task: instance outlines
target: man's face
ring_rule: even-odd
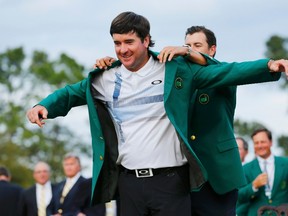
[[[118,58],[127,69],[133,72],[137,71],[144,66],[149,59],[148,52],[149,40],[150,40],[148,36],[145,38],[143,42],[141,40],[137,35],[136,33],[130,33],[126,34],[113,34],[113,38],[115,49],[116,54]]]
[[[73,157],[69,157],[71,158],[66,158],[63,163],[63,167],[65,176],[69,178],[71,178],[75,176],[79,171],[80,173],[81,167],[77,159]]]
[[[185,40],[185,44],[190,45],[192,49],[198,52],[205,53],[203,54],[208,54],[209,56],[214,57],[216,50],[216,46],[214,45],[210,47],[209,46],[207,42],[207,40],[206,35],[202,32],[198,32],[191,34],[187,34]]]
[[[238,139],[236,139],[236,141],[237,143],[240,156],[241,162],[244,162],[246,156],[248,152],[248,151],[244,149],[244,144],[242,140]]]
[[[33,176],[35,181],[40,184],[43,185],[49,180],[50,176],[50,174],[49,167],[48,167],[44,164],[38,164],[34,169],[34,171]]]
[[[254,149],[255,153],[255,154],[265,159],[269,157],[271,153],[272,141],[270,141],[266,133],[264,132],[260,132],[253,136]]]

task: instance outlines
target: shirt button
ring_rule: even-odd
[[[103,156],[101,154],[99,158],[101,160],[103,160]]]
[[[197,139],[196,138],[196,136],[195,135],[191,135],[190,139],[193,140]]]

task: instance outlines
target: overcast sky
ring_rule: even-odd
[[[55,59],[63,52],[69,55],[85,66],[91,68],[96,58],[107,56],[115,56],[113,43],[108,31],[113,18],[123,11],[133,11],[145,16],[150,21],[152,38],[157,43],[153,50],[158,51],[166,45],[183,45],[185,29],[193,25],[203,25],[213,30],[217,37],[218,46],[216,58],[226,62],[255,60],[263,57],[266,48],[265,43],[273,34],[288,38],[288,0],[243,0],[239,1],[227,0],[146,0],[142,1],[130,0],[114,0],[108,1],[86,0],[0,0],[0,52],[4,52],[8,48],[15,48],[23,45],[26,54],[31,56],[32,50],[43,50],[49,54],[50,59]],[[238,87],[236,117],[248,121],[257,121],[267,126],[275,135],[288,132],[288,103],[287,90],[279,91],[276,83],[242,86]],[[67,124],[78,124],[83,121],[85,125],[82,130],[88,131],[87,116],[81,120],[75,117],[87,112],[84,108],[72,112],[67,119]]]

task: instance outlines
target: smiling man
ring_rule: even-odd
[[[276,206],[284,203],[288,203],[288,162],[287,158],[275,156],[271,151],[272,143],[272,134],[266,127],[261,129],[255,130],[251,137],[252,137],[254,145],[254,151],[257,158],[243,166],[244,167],[244,171],[248,184],[239,190],[239,195],[237,213],[238,216],[245,215],[238,212],[244,210],[239,206],[243,207],[243,203],[246,207],[246,211],[245,216],[253,216],[257,215],[257,212],[260,207],[266,205],[271,205]]]

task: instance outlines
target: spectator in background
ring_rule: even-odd
[[[63,168],[66,179],[58,184],[57,188],[58,188],[55,198],[56,202],[57,215],[67,216],[80,214],[78,216],[87,214],[88,215],[94,215],[85,213],[85,212],[88,207],[87,200],[88,196],[90,200],[91,193],[91,189],[89,194],[88,192],[91,187],[89,181],[81,175],[81,164],[80,159],[77,155],[72,153],[69,153],[64,156],[63,163]],[[85,204],[81,203],[77,203],[77,206],[75,206],[75,199],[83,199]],[[105,208],[104,204],[100,207]]]
[[[288,159],[285,157],[279,157],[274,155],[271,150],[272,144],[272,134],[267,128],[263,128],[254,131],[252,135],[252,139],[254,144],[254,150],[256,157],[254,160],[244,165],[244,171],[248,184],[243,187],[239,189],[239,194],[237,210],[237,216],[245,215],[239,213],[240,207],[246,206],[246,211],[245,216],[253,216],[257,215],[257,211],[261,206],[268,205],[278,206],[284,203],[288,203]]]
[[[55,192],[55,186],[51,184],[50,179],[50,166],[46,162],[40,161],[35,165],[33,173],[33,177],[35,181],[35,185],[34,185],[27,189],[23,191],[20,202],[19,211],[21,216],[43,216],[50,215],[55,212],[55,207],[53,199],[53,195]]]
[[[23,189],[19,186],[10,182],[11,180],[11,174],[7,167],[1,166],[0,167],[0,215],[7,216],[13,216],[17,215],[17,208],[19,204],[20,196]]]
[[[242,164],[243,166],[245,163],[245,159],[248,153],[248,142],[241,137],[236,137],[236,141],[238,146],[239,153]]]
[[[56,203],[57,214],[55,215],[72,215],[73,213],[72,205],[74,201],[74,197],[79,186],[81,182],[82,182],[86,179],[81,175],[81,165],[79,157],[72,153],[69,153],[65,155],[62,163],[64,172],[66,179],[58,184],[57,187],[57,192],[55,197]]]

